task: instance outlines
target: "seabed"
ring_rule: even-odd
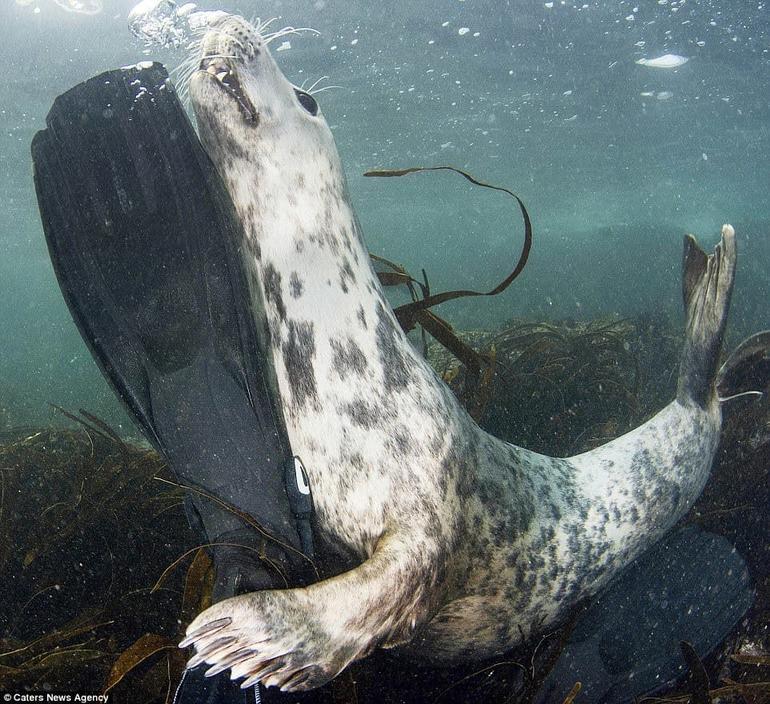
[[[125,439],[89,413],[65,411],[72,428],[12,428],[12,409],[3,409],[0,433],[0,634],[0,690],[111,691],[112,701],[139,704],[170,702],[186,657],[176,646],[188,622],[209,603],[213,577],[209,556],[187,524],[183,506],[184,490],[178,487],[159,454]],[[460,363],[438,344],[427,347],[430,361],[484,427],[508,441],[551,455],[570,455],[595,447],[641,424],[674,396],[680,340],[675,324],[648,316],[627,320],[537,322],[513,320],[497,331],[459,332],[458,337],[489,361],[485,373],[471,381]],[[689,678],[649,702],[770,702],[770,540],[770,461],[770,402],[750,399],[726,405],[723,438],[706,491],[684,520],[728,538],[747,562],[757,596],[752,609],[711,656],[690,666]],[[413,670],[394,653],[380,652],[348,669],[326,688],[329,703],[528,702],[547,673],[569,633],[571,622],[523,650],[485,663],[446,671]],[[588,701],[574,689],[563,693],[562,702]]]

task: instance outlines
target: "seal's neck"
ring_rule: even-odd
[[[270,326],[285,321],[288,312],[294,317],[308,320],[352,322],[362,307],[368,311],[384,299],[349,200],[343,172],[336,152],[303,144],[273,143],[257,147],[247,160],[236,159],[218,165],[246,230],[247,241],[255,259],[246,266],[256,268],[263,287]]]

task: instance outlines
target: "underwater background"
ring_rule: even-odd
[[[426,268],[432,288],[490,288],[513,268],[523,232],[516,205],[502,195],[475,188],[454,174],[420,174],[401,179],[365,179],[362,172],[377,167],[450,164],[519,193],[532,215],[535,238],[530,264],[510,289],[497,298],[446,303],[439,312],[460,328],[494,327],[514,317],[559,320],[655,311],[679,321],[681,239],[689,231],[712,246],[724,221],[736,226],[741,259],[728,336],[733,341],[770,325],[767,304],[770,282],[770,159],[770,18],[765,2],[708,2],[689,0],[562,2],[455,0],[412,2],[329,0],[261,2],[230,1],[204,6],[318,30],[287,38],[275,56],[287,76],[297,84],[339,85],[316,96],[336,136],[355,206],[371,251],[403,264],[414,274]],[[0,425],[35,423],[51,416],[50,404],[84,408],[131,429],[75,329],[55,281],[41,230],[32,181],[29,145],[57,94],[100,72],[151,57],[174,69],[186,55],[183,50],[146,49],[126,28],[131,0],[3,0],[0,17],[4,37],[0,51],[5,76],[0,84],[0,398]],[[636,62],[669,54],[689,59],[677,68],[656,68]]]
[[[533,221],[534,243],[527,267],[505,292],[493,298],[460,299],[435,309],[491,364],[475,388],[455,358],[435,342],[426,350],[430,361],[480,425],[506,440],[558,457],[586,450],[636,427],[673,397],[682,334],[681,267],[683,234],[694,233],[709,251],[727,221],[738,232],[739,262],[725,348],[770,325],[770,15],[764,2],[493,0],[301,0],[266,2],[213,0],[199,10],[222,10],[311,30],[279,38],[270,46],[286,76],[315,93],[339,146],[352,198],[371,252],[401,264],[419,280],[424,268],[433,292],[455,289],[489,290],[513,270],[523,242],[523,225],[515,201],[447,172],[414,174],[398,179],[365,178],[369,169],[451,165],[520,195]],[[186,57],[185,50],[148,47],[129,32],[127,18],[135,0],[0,0],[2,78],[0,88],[0,534],[0,688],[49,685],[111,689],[115,702],[167,702],[185,663],[177,644],[185,625],[211,600],[212,567],[182,508],[183,493],[163,459],[144,443],[99,372],[71,319],[51,267],[33,186],[30,144],[57,95],[101,72],[146,60],[162,61],[172,72]],[[464,701],[501,702],[568,702],[575,675],[559,652],[580,653],[580,642],[595,643],[615,670],[592,690],[613,686],[662,661],[672,675],[692,673],[678,701],[700,704],[710,687],[730,686],[725,701],[770,702],[770,513],[770,402],[729,403],[709,485],[672,538],[651,551],[625,576],[632,582],[592,600],[587,615],[501,661],[427,675],[383,651],[346,670],[325,693],[336,704]],[[678,626],[690,616],[703,660],[680,660]],[[641,616],[658,622],[627,633],[626,619]],[[624,613],[630,593],[647,593],[647,600]]]

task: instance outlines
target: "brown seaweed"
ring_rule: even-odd
[[[75,431],[45,428],[3,433],[0,448],[0,575],[10,585],[0,606],[0,689],[48,686],[55,689],[110,687],[116,702],[165,701],[181,672],[184,660],[175,645],[187,623],[210,603],[213,570],[188,527],[182,506],[183,489],[174,483],[163,460],[154,451],[114,437],[94,416],[68,414],[79,426]],[[470,347],[496,356],[483,423],[502,426],[509,440],[553,454],[588,447],[620,433],[663,405],[674,392],[679,340],[665,323],[644,319],[549,323],[515,320],[499,331],[454,332]],[[770,500],[770,470],[766,464],[767,439],[752,435],[770,419],[767,404],[755,404],[726,417],[726,427],[709,487],[689,517],[737,542],[754,576],[758,601],[743,630],[751,636],[752,647],[736,645],[708,694],[710,700],[770,704],[770,667],[765,626],[770,608],[770,574],[765,551],[767,527],[761,507]],[[465,678],[464,687],[485,688],[494,680],[498,701],[526,702],[545,672],[542,660],[557,656],[560,641],[554,639],[537,663],[521,664],[511,657]],[[356,665],[352,680],[335,685],[338,700],[392,703],[376,674],[377,658]],[[463,381],[464,366],[440,345],[432,345],[429,358],[455,389]],[[195,557],[186,571],[169,570],[161,588],[151,589],[166,568],[187,552]],[[525,670],[525,692],[505,690],[512,670]],[[662,699],[644,699],[697,704],[691,687]],[[63,564],[87,565],[82,571],[64,570]],[[748,643],[745,632],[737,643]]]
[[[0,689],[27,687],[92,691],[105,681],[112,666],[151,623],[161,629],[161,637],[178,638],[177,616],[182,606],[178,585],[154,595],[150,590],[157,564],[193,543],[182,507],[182,492],[176,487],[157,483],[154,478],[168,472],[164,462],[154,451],[122,441],[107,424],[90,414],[64,414],[79,424],[80,430],[42,429],[21,434],[5,431],[0,452],[0,560],[0,574],[6,586],[0,606],[0,632],[7,634],[0,642]],[[136,702],[149,701],[154,697],[137,691]],[[141,541],[143,561],[137,561],[137,541]]]
[[[426,294],[420,299],[395,308],[394,312],[403,329],[408,332],[418,323],[418,313],[443,303],[465,297],[494,296],[502,292],[520,275],[527,263],[533,241],[533,231],[530,217],[526,208],[520,197],[507,188],[487,183],[478,179],[467,172],[452,166],[443,165],[427,167],[412,167],[401,169],[383,169],[371,170],[363,174],[367,177],[399,177],[413,173],[447,171],[457,173],[474,185],[504,193],[513,198],[517,203],[524,222],[524,242],[518,260],[512,272],[490,290],[485,292],[466,289],[450,291],[430,295]]]
[[[573,704],[577,696],[580,692],[582,688],[582,684],[578,680],[573,686],[569,693],[567,695],[562,704]]]
[[[513,321],[496,333],[474,332],[460,334],[465,343],[495,358],[494,371],[483,389],[488,395],[479,418],[481,425],[499,437],[534,450],[555,455],[566,455],[594,447],[638,425],[648,411],[640,396],[641,375],[639,362],[632,342],[636,329],[632,320],[600,320],[557,324]],[[460,363],[436,344],[430,348],[429,359],[466,405],[465,370]]]
[[[474,185],[504,193],[512,197],[518,204],[524,223],[524,241],[520,255],[512,272],[493,288],[485,292],[467,289],[460,289],[436,294],[431,291],[423,268],[423,283],[411,276],[404,267],[377,255],[370,254],[371,259],[376,263],[387,267],[388,271],[378,271],[379,282],[384,286],[407,286],[412,302],[398,306],[393,311],[402,329],[408,333],[419,325],[422,331],[423,346],[426,347],[425,332],[456,357],[465,370],[463,388],[459,394],[464,405],[474,419],[479,420],[484,412],[493,375],[495,358],[494,349],[485,353],[475,350],[464,342],[455,332],[450,324],[430,309],[443,303],[465,297],[495,296],[505,291],[522,272],[528,260],[533,241],[533,234],[530,216],[521,198],[507,188],[483,182],[465,171],[451,166],[442,165],[429,167],[414,167],[402,169],[381,169],[368,171],[363,175],[369,177],[398,177],[420,172],[450,171],[458,174]],[[419,287],[421,295],[416,294]]]

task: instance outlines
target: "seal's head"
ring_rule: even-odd
[[[200,43],[199,70],[193,75],[190,86],[190,95],[202,139],[210,155],[220,169],[230,160],[245,159],[252,163],[277,152],[291,153],[295,160],[300,159],[308,152],[318,152],[319,148],[336,154],[332,135],[315,99],[286,79],[270,54],[266,41],[250,23],[238,16],[223,15],[212,24]]]

